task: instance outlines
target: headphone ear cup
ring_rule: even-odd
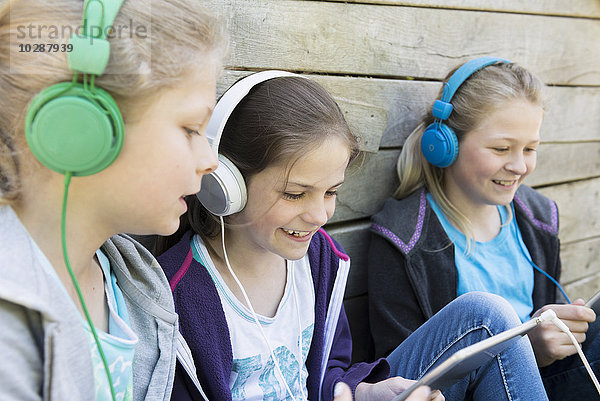
[[[123,145],[124,133],[124,123],[116,103],[108,93],[100,88],[94,88],[93,92],[78,83],[60,83],[47,88],[35,97],[28,110],[25,123],[26,139],[33,154],[43,165],[61,174],[70,172],[75,176],[85,176],[94,174],[106,168],[116,159]]]
[[[449,166],[454,163],[458,155],[458,140],[454,132],[450,127],[443,123],[438,121],[431,124],[424,131],[421,141],[421,149],[424,156],[428,162],[437,167],[444,168]]]
[[[201,189],[196,195],[204,207],[213,214],[219,216],[227,216],[241,211],[245,207],[247,200],[247,192],[244,179],[238,168],[228,159],[224,155],[218,154],[219,163],[217,169],[208,175],[203,176],[201,185]]]

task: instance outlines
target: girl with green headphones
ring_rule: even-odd
[[[0,267],[0,356],[0,399],[23,400],[162,400],[170,397],[175,367],[178,324],[169,287],[160,267],[150,253],[124,233],[169,235],[177,229],[180,215],[187,211],[183,197],[198,192],[202,176],[216,168],[217,160],[204,133],[215,102],[215,84],[226,48],[222,25],[194,0],[142,1],[100,0],[13,0],[0,7]]]

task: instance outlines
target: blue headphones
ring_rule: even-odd
[[[444,85],[444,89],[441,99],[434,102],[433,109],[433,114],[435,121],[426,128],[421,139],[421,149],[424,156],[428,162],[435,166],[443,168],[450,166],[456,159],[458,155],[458,140],[453,130],[447,125],[443,121],[448,119],[453,109],[453,107],[450,101],[458,89],[472,74],[481,69],[492,64],[499,63],[510,63],[510,61],[501,58],[489,57],[482,57],[470,61],[462,65],[450,78]]]

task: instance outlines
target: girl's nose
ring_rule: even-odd
[[[206,138],[202,138],[202,143],[199,151],[196,157],[197,164],[196,171],[197,175],[202,175],[209,174],[217,168],[218,164],[218,159],[216,154],[210,145]]]
[[[510,161],[506,165],[506,169],[509,171],[519,175],[523,175],[528,172],[527,164],[525,160],[525,156],[521,153],[512,156]]]
[[[316,226],[323,226],[329,220],[330,214],[328,213],[327,200],[325,199],[320,199],[310,204],[305,217],[306,221]]]

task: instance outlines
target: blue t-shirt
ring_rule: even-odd
[[[470,253],[467,255],[467,241],[465,235],[450,223],[429,192],[427,198],[436,214],[446,233],[455,246],[455,263],[458,274],[458,283],[457,296],[472,291],[482,291],[499,295],[505,298],[513,307],[522,321],[529,320],[533,307],[533,295],[534,278],[533,267],[529,253],[524,243],[519,229],[513,217],[507,225],[508,213],[505,207],[497,206],[503,225],[499,233],[494,239],[486,242],[475,241],[472,245]],[[512,213],[514,217],[514,209],[511,202]]]

